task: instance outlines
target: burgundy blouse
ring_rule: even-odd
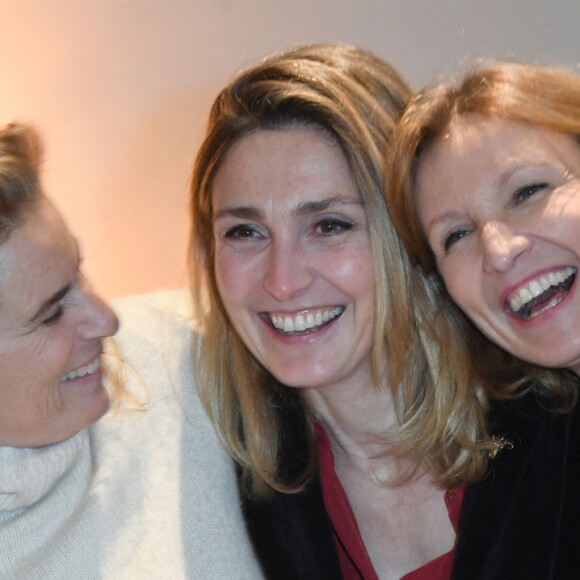
[[[343,573],[345,580],[379,580],[362,539],[351,505],[335,472],[333,452],[329,438],[321,424],[316,423],[315,428],[318,444],[322,488],[325,505],[334,528],[334,534]],[[402,580],[450,580],[455,552],[455,546],[452,550],[419,568],[405,575]],[[450,520],[457,534],[465,489],[464,484],[446,491],[445,500]]]

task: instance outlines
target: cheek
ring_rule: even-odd
[[[47,327],[39,333],[38,338],[28,349],[31,365],[36,371],[37,378],[44,382],[59,382],[62,377],[67,372],[74,357],[77,344],[77,334],[78,322],[69,310],[59,322],[52,326]]]
[[[580,228],[580,192],[566,204],[552,204],[537,221],[536,230],[541,232],[555,243],[561,243],[568,246],[577,253],[580,248],[580,236],[577,235]]]
[[[34,417],[37,421],[50,408],[58,402],[54,400],[71,356],[71,349],[68,342],[60,346],[56,341],[48,341],[44,340],[32,345],[28,345],[9,353],[1,353],[0,358],[0,367],[2,371],[2,376],[0,382],[0,396],[4,402],[2,414],[6,420],[0,419],[0,423],[4,423],[15,416],[24,421],[28,417]]]
[[[475,294],[476,274],[470,271],[467,261],[458,260],[438,267],[439,272],[452,299],[469,315],[468,309],[470,300]]]
[[[62,376],[73,353],[75,342],[75,330],[59,323],[59,327],[46,328],[36,332],[33,339],[30,335],[23,340],[17,340],[6,350],[0,354],[0,366],[3,376],[19,374],[26,377],[34,376],[37,381],[43,377],[48,381],[54,375]]]
[[[232,307],[242,304],[246,301],[248,297],[255,294],[255,288],[260,278],[259,266],[255,257],[227,249],[216,252],[215,261],[214,261],[216,280],[218,291],[226,309],[232,315]]]
[[[375,280],[370,246],[366,243],[348,247],[336,248],[332,255],[320,256],[317,266],[317,271],[323,273],[324,277],[346,293],[354,297],[367,298],[374,302],[374,296]]]

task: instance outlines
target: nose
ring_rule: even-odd
[[[278,301],[283,302],[291,299],[305,289],[309,287],[315,277],[311,267],[309,252],[298,243],[277,240],[272,242],[266,261],[267,261],[263,284],[265,290]]]
[[[83,320],[79,325],[78,330],[79,336],[84,339],[105,338],[113,335],[117,332],[119,325],[119,321],[116,315],[110,306],[99,296],[93,292],[90,288],[85,288],[85,312]]]
[[[531,243],[528,237],[523,234],[513,232],[511,228],[506,224],[501,222],[491,222],[486,224],[482,229],[483,257],[483,268],[486,273],[501,272],[505,272],[509,270],[520,255],[529,250]]]

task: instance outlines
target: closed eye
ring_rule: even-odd
[[[52,311],[48,313],[45,317],[41,319],[40,324],[46,326],[53,324],[62,318],[64,312],[64,308],[61,304],[57,304]]]

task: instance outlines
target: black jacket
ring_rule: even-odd
[[[462,513],[453,576],[453,580],[537,580],[580,580],[580,407],[566,415],[551,413],[541,409],[532,396],[522,400],[500,405],[490,424],[492,432],[509,437],[514,443],[513,449],[501,451],[491,463],[488,474],[480,481],[467,487]]]
[[[491,433],[508,438],[514,444],[512,449],[505,448],[491,461],[487,476],[467,487],[462,512],[452,580],[580,580],[580,408],[566,415],[550,413],[541,408],[531,395],[521,400],[497,404],[490,417]],[[331,523],[325,511],[319,479],[315,479],[303,493],[289,495],[276,493],[271,501],[261,502],[245,498],[243,503],[248,529],[267,578],[274,580],[338,580],[342,578]],[[292,419],[284,418],[290,455],[295,460],[304,452],[299,431]]]

